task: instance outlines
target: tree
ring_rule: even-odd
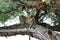
[[[37,38],[38,37],[39,40],[40,38],[45,40],[49,40],[48,37],[46,39],[44,39],[45,38],[45,35],[43,35],[43,33],[41,34],[40,31],[42,31],[42,30],[39,30],[40,26],[39,25],[42,25],[43,27],[40,28],[46,27],[43,30],[46,30],[46,28],[49,28],[49,29],[47,33],[46,36],[48,36],[47,34],[51,35],[50,37],[52,36],[53,38],[51,38],[51,40],[54,40],[54,39],[56,40],[54,35],[52,36],[52,34],[55,34],[50,31],[53,30],[55,31],[56,30],[56,31],[60,31],[60,30],[57,30],[60,29],[60,27],[58,25],[60,24],[60,15],[59,12],[60,10],[57,10],[56,3],[59,4],[56,0],[52,0],[50,1],[48,0],[51,3],[46,3],[46,1],[44,1],[42,2],[42,0],[40,1],[40,0],[9,0],[8,2],[7,0],[2,0],[2,1],[0,1],[0,3],[1,5],[0,5],[1,7],[0,7],[0,20],[3,23],[9,19],[10,19],[11,16],[14,16],[14,17],[16,16],[19,15],[19,16],[23,14],[22,11],[25,10],[28,13],[28,16],[34,16],[35,17],[35,20],[37,24],[39,24],[38,26],[34,26],[34,27],[32,27],[33,29],[30,29],[30,30],[33,30],[33,32],[32,31],[29,31],[29,29],[28,30],[24,31],[24,29],[22,29],[23,31],[20,30],[18,28],[16,33],[16,29],[15,32],[12,30],[11,32],[10,29],[14,26],[14,28],[16,28],[16,26],[19,26],[19,25],[13,25],[8,28],[8,27],[2,27],[2,28],[0,28],[0,29],[2,29],[0,32],[1,34],[0,35],[2,35],[3,36],[4,33],[5,33],[5,36],[9,35],[10,36],[10,35],[21,34],[23,33],[23,34],[27,34],[27,33],[30,34],[31,36],[33,36]],[[48,18],[50,18],[52,22],[51,23],[53,23],[53,26],[49,25],[48,23],[44,23],[44,20],[47,20]],[[6,32],[4,32],[4,30],[3,29],[8,29],[8,30],[6,30]],[[32,10],[32,11],[29,11],[29,10]],[[39,30],[39,33],[38,33],[38,30]],[[35,14],[35,12],[37,13]],[[37,35],[37,37],[35,35]],[[21,27],[24,28],[24,27]],[[54,29],[51,28],[54,28]],[[43,38],[40,37],[43,37]],[[42,12],[42,11],[44,11]],[[57,28],[55,29],[55,28]],[[35,30],[35,32],[34,31]],[[37,31],[37,33],[36,32]],[[50,34],[50,33],[52,33]],[[57,26],[58,26],[58,27]],[[51,29],[51,30],[50,29]],[[19,31],[18,30],[19,30]],[[45,32],[45,31],[44,31]],[[28,32],[29,32],[29,33]],[[35,34],[34,33],[35,33]],[[38,34],[38,35],[37,34]],[[42,36],[41,36],[42,35]],[[53,37],[54,36],[54,37]],[[54,38],[54,39],[53,39]]]

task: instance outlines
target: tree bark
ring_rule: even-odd
[[[0,36],[10,36],[19,34],[24,35],[29,35],[36,38],[40,40],[51,40],[50,37],[51,37],[48,33],[49,30],[46,28],[40,25],[33,25],[31,29],[29,29],[29,25],[24,26],[26,25],[16,24],[14,25],[2,27],[0,27]],[[60,34],[59,34],[56,32],[52,31],[52,33],[54,37],[53,36],[54,40],[60,40],[59,36],[60,38]]]

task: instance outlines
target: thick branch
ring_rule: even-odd
[[[24,35],[31,35],[31,36],[36,38],[40,40],[40,39],[43,40],[50,40],[50,38],[48,34],[48,29],[47,29],[42,26],[38,25],[32,26],[32,28],[30,30],[28,24],[26,27],[23,25],[17,24],[15,25],[14,25],[6,27],[1,27],[0,30],[0,36],[10,36],[19,34]],[[58,33],[54,32],[53,33],[55,37],[56,35],[58,38],[60,40],[59,37],[60,37]],[[7,30],[7,28],[8,28],[8,29]],[[59,36],[57,36],[57,35],[58,35]]]

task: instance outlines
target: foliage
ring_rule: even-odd
[[[18,15],[18,16],[21,16],[23,14],[23,10],[25,10],[27,12],[28,16],[34,16],[36,12],[36,10],[35,9],[27,9],[27,10],[23,8],[23,6],[20,6],[18,8],[15,7],[18,5],[15,2],[9,1],[9,2],[0,1],[0,20],[1,22],[4,22],[11,18],[11,16],[14,16],[14,17]],[[60,13],[56,11],[52,13],[50,10],[53,8],[56,8],[56,4],[54,2],[51,2],[50,0],[42,0],[44,2],[45,1],[47,3],[48,6],[47,6],[47,10],[48,12],[45,15],[43,15],[40,17],[41,20],[40,20],[40,22],[43,22],[44,21],[44,18],[45,20],[49,18],[51,18],[52,21],[54,21],[54,22],[52,22],[54,25],[57,25],[57,23],[59,23],[60,19],[59,16],[56,15],[60,15]],[[21,0],[22,2],[27,3],[28,2],[28,0]],[[45,18],[47,18],[45,19]],[[30,0],[29,0],[30,1]],[[47,2],[48,2],[48,3]]]
[[[16,9],[16,3],[11,2],[13,1],[6,2],[0,1],[0,21],[3,22],[4,22],[12,16],[17,14],[21,11],[21,7],[18,8],[18,12],[15,10],[13,9]],[[11,12],[11,10],[12,10],[12,11]],[[19,12],[19,10],[20,10],[20,11]]]

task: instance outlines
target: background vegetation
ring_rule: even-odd
[[[30,1],[33,1],[31,0],[21,0],[23,3],[22,3],[18,0],[19,1],[9,0],[8,2],[2,1],[0,0],[0,22],[3,23],[9,19],[13,16],[13,18],[17,16],[17,15],[20,16],[22,15],[24,10],[27,12],[28,16],[34,15],[32,16],[34,16],[36,12],[36,10],[32,8],[26,10],[26,9],[22,7],[24,7],[24,3],[28,4],[27,3]],[[53,26],[60,24],[60,11],[56,10],[54,11],[51,9],[56,9],[57,8],[56,3],[57,2],[59,1],[54,0],[54,2],[47,0],[32,0],[35,1],[40,1],[44,2],[45,1],[46,2],[48,6],[47,5],[47,10],[48,12],[44,15],[43,15],[39,18],[41,19],[40,22],[44,23],[45,20],[52,20],[50,22],[52,27]],[[47,24],[49,24],[48,22]],[[52,13],[52,11],[53,11],[53,12]],[[45,23],[46,23],[46,22],[45,21]],[[53,25],[52,26],[52,24],[53,24]]]

